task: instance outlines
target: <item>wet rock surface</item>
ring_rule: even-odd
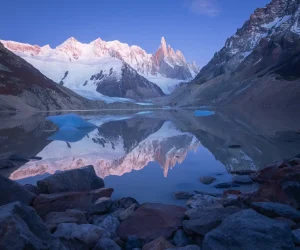
[[[200,177],[200,182],[206,185],[208,185],[212,183],[216,180],[216,178],[211,176],[202,176],[204,177]]]

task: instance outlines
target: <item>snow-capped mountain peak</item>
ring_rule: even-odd
[[[131,88],[138,89],[138,85],[149,86],[153,83],[160,87],[165,94],[171,93],[181,82],[190,80],[199,72],[196,68],[187,63],[185,57],[179,50],[175,51],[170,45],[168,47],[164,36],[161,40],[160,46],[154,54],[148,53],[143,49],[135,44],[131,46],[117,40],[105,42],[100,37],[89,43],[82,43],[72,36],[55,48],[51,48],[48,44],[42,47],[35,45],[26,44],[10,41],[1,41],[5,47],[26,60],[48,77],[57,82],[79,93],[77,89],[80,89],[80,94],[87,91],[91,92],[100,91],[99,84],[105,85],[107,90],[111,87],[110,96],[114,96],[115,84],[119,85],[117,97],[126,97],[135,98]],[[130,77],[135,77],[135,80],[126,78],[126,82],[135,82],[136,88],[130,83],[130,89],[123,90],[122,88],[129,85],[124,82],[124,69],[131,69]],[[161,91],[155,90],[156,94],[152,92],[155,88],[151,86],[148,93],[144,95],[139,91],[138,99],[148,96],[154,97]]]

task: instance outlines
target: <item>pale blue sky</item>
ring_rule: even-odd
[[[208,62],[216,51],[222,48],[227,38],[232,35],[249,17],[252,12],[258,7],[263,7],[271,0],[151,0],[88,0],[84,1],[66,0],[53,0],[49,1],[33,0],[13,0],[1,4],[0,27],[0,39],[17,41],[41,45],[50,44],[51,47],[55,47],[71,36],[82,42],[89,42],[99,37],[105,41],[116,40],[130,44],[140,46],[150,53],[155,52],[159,45],[161,37],[165,36],[167,42],[175,49],[181,50],[189,61],[195,59],[198,64],[202,65]]]

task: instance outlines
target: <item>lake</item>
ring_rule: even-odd
[[[265,116],[242,116],[236,117],[217,111],[206,111],[198,113],[193,110],[162,110],[142,111],[126,110],[128,111],[75,112],[87,121],[96,125],[96,128],[82,129],[71,133],[57,130],[55,126],[44,118],[50,115],[59,115],[54,113],[18,114],[1,113],[0,132],[0,158],[6,158],[15,153],[27,156],[40,156],[43,160],[32,160],[25,164],[19,163],[15,168],[2,170],[0,173],[22,184],[34,184],[38,181],[58,171],[78,168],[89,165],[93,165],[97,175],[103,178],[107,187],[115,188],[113,198],[132,196],[140,202],[159,202],[169,204],[183,205],[185,201],[179,201],[174,198],[174,191],[197,191],[217,193],[222,193],[223,189],[218,189],[213,186],[219,183],[232,181],[232,171],[243,170],[257,170],[272,162],[293,157],[300,153],[300,137],[297,125],[292,119],[272,119]],[[205,176],[212,176],[216,178],[215,182],[210,185],[201,184],[199,178]],[[256,184],[238,186],[243,191],[251,191],[257,188]],[[230,148],[230,145],[239,145],[239,148]]]

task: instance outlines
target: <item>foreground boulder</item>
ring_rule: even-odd
[[[278,203],[268,202],[256,202],[251,204],[251,208],[264,215],[273,218],[278,217],[282,217],[291,219],[297,222],[300,222],[300,212],[288,205]]]
[[[58,226],[56,231],[55,231],[54,235],[59,238],[66,247],[71,250],[88,250],[93,248],[100,239],[109,237],[109,234],[103,228],[90,224],[86,224],[78,225],[74,223],[63,223]]]
[[[88,211],[94,202],[98,199],[102,197],[110,197],[114,189],[108,188],[101,188],[101,189],[90,191],[92,192],[70,192],[58,194],[42,194],[36,197],[33,203],[33,206],[41,217],[43,217],[47,214],[51,212],[63,212],[69,209],[77,209],[85,211]]]
[[[61,243],[57,238],[52,235],[34,209],[19,202],[15,202],[0,207],[0,250],[13,250],[28,249],[39,250],[43,249],[60,250],[67,250]]]
[[[199,235],[203,236],[220,225],[223,220],[230,215],[241,211],[241,209],[237,207],[228,207],[226,208],[218,208],[207,210],[202,210],[196,211],[190,214],[189,215],[190,219],[188,220],[183,221],[183,227],[185,232],[190,235]]]
[[[186,209],[182,207],[169,205],[152,203],[146,203],[134,212],[131,217],[121,223],[121,224],[117,231],[118,235],[123,239],[127,239],[129,235],[130,236],[134,235],[141,239],[148,241],[153,240],[159,237],[169,238],[178,228],[182,226],[182,220]]]
[[[93,167],[94,166],[87,166],[87,167],[56,173],[42,180],[37,182],[37,185],[41,191],[41,193],[49,194],[67,192],[89,191],[92,190],[102,188],[104,187],[104,183],[102,179],[97,176]]]
[[[59,224],[64,223],[86,224],[88,224],[87,218],[87,214],[82,211],[73,209],[71,209],[64,212],[52,212],[47,215],[44,220],[46,225],[51,232],[55,230]]]
[[[104,238],[100,240],[92,250],[121,250],[120,246],[119,246],[112,240],[108,238]]]
[[[16,182],[9,179],[1,175],[0,176],[0,191],[1,189],[0,196],[0,205],[4,205],[12,202],[19,201],[27,205],[30,205],[35,197],[36,196],[32,193],[28,191],[21,185]]]
[[[287,224],[269,218],[259,214],[252,210],[248,209],[234,214],[226,218],[219,227],[205,235],[203,243],[203,250],[216,250],[214,249],[223,250],[240,249],[251,250],[253,249],[258,250],[263,250],[270,249],[274,250],[278,249],[295,249],[292,232]]]

